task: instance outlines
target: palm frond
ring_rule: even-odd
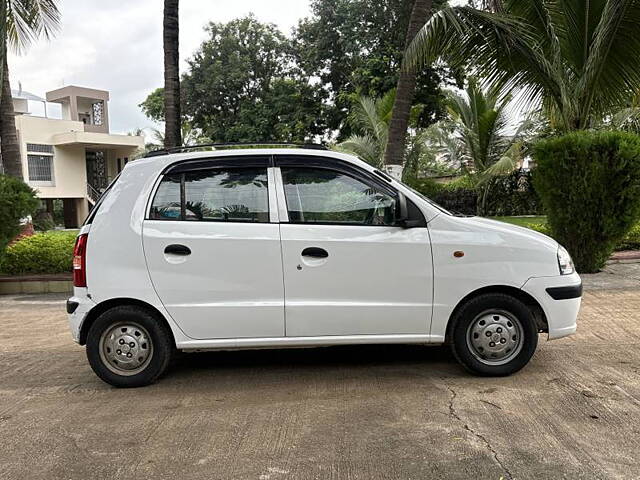
[[[33,41],[41,36],[48,40],[60,28],[60,13],[55,0],[5,0],[7,9],[6,16],[7,39],[10,46],[18,53],[22,53]]]

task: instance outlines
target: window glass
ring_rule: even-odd
[[[344,224],[380,225],[395,225],[396,199],[382,191],[350,176],[336,171],[314,168],[281,168],[290,222],[298,223],[321,223]]]
[[[181,175],[168,175],[163,178],[158,188],[151,208],[150,215],[150,219],[181,220],[181,196],[180,191],[181,185]]]
[[[28,171],[29,181],[40,182],[53,182],[52,169],[52,161],[53,157],[48,155],[39,155],[27,154],[28,166]]]
[[[260,222],[265,223],[269,221],[268,192],[266,168],[236,168],[205,170],[165,177],[159,187],[152,205],[150,218],[193,221],[219,221]],[[184,175],[184,205],[181,204],[181,180]]]

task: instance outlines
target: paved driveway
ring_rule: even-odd
[[[116,390],[102,383],[90,371],[82,349],[70,341],[61,296],[0,297],[0,479],[270,479],[361,479],[640,478],[640,271],[637,265],[620,265],[588,280],[577,336],[541,345],[528,368],[510,378],[490,379],[471,377],[461,370],[445,348],[388,346],[218,353],[185,355],[159,384],[138,390]]]

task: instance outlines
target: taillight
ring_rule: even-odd
[[[88,238],[88,234],[82,234],[77,237],[73,254],[73,285],[76,287],[86,287],[86,247]]]

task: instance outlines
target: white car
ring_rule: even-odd
[[[238,148],[156,155],[129,163],[92,211],[79,233],[74,254],[74,295],[66,302],[73,339],[85,346],[90,365],[102,380],[119,387],[141,386],[155,381],[166,369],[175,350],[187,351],[321,346],[355,344],[451,344],[458,361],[477,375],[508,375],[521,369],[532,358],[542,331],[552,340],[575,332],[583,285],[566,250],[552,239],[534,231],[483,218],[455,216],[408,187],[352,156],[314,148]]]

